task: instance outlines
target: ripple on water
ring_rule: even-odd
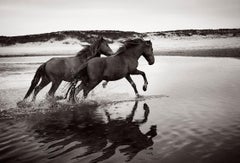
[[[240,120],[236,110],[230,110],[218,113],[215,109],[210,109],[206,110],[186,107],[183,109],[169,107],[167,110],[164,108],[154,107],[157,99],[148,99],[147,101],[137,100],[133,101],[119,100],[120,102],[97,101],[93,102],[89,101],[78,105],[72,105],[61,103],[48,103],[30,106],[30,108],[13,108],[1,115],[0,152],[0,160],[3,162],[13,162],[17,161],[22,162],[72,162],[83,161],[88,162],[92,160],[99,161],[119,157],[123,160],[134,160],[136,156],[140,159],[145,150],[152,151],[155,159],[165,162],[177,161],[172,158],[181,158],[184,160],[200,160],[200,162],[211,162],[213,158],[221,156],[223,152],[236,151],[240,146],[239,140],[240,134],[239,126]],[[148,139],[145,135],[152,124],[157,124],[157,136],[152,139]],[[172,101],[168,97],[161,101]],[[132,120],[131,122],[131,114],[136,114]],[[126,157],[121,158],[121,154],[124,154]],[[8,113],[10,118],[6,119]],[[115,155],[118,151],[118,156]]]

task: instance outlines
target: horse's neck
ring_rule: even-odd
[[[93,55],[86,58],[88,60],[89,60],[96,57],[100,57],[101,53],[97,53],[96,55]]]
[[[100,57],[101,54],[99,52],[99,48],[98,44],[96,44],[92,45],[89,49],[89,52],[87,58],[88,59],[90,59],[96,57]]]
[[[98,49],[91,50],[90,47],[88,50],[83,52],[81,55],[77,55],[76,57],[83,62],[84,62],[92,58],[96,57],[100,57],[101,54],[98,52]]]
[[[86,60],[87,60],[87,56],[86,52],[85,52],[81,54],[76,56],[75,57],[82,62]]]
[[[124,53],[120,55],[116,55],[122,59],[119,60],[123,60],[126,65],[124,66],[128,65],[129,69],[129,70],[133,70],[136,69],[137,65],[138,67],[138,59],[139,59],[141,55],[140,56],[139,52],[136,52],[139,50],[137,50],[133,48],[134,49],[130,49],[128,50]]]
[[[141,47],[137,47],[135,48],[129,49],[125,54],[124,56],[128,58],[131,58],[137,61],[140,57],[142,54],[142,48]]]
[[[96,55],[92,56],[95,57],[100,57],[101,55],[101,53],[99,52],[97,52]]]

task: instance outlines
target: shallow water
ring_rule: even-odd
[[[50,87],[43,90],[36,103],[23,108],[18,108],[16,104],[24,95],[38,65],[50,57],[20,57],[18,58],[6,58],[0,61],[0,105],[1,109],[0,116],[0,162],[119,162],[181,162],[240,162],[240,111],[239,107],[240,91],[240,60],[232,58],[170,57],[156,57],[156,63],[150,67],[145,60],[141,59],[139,69],[145,71],[149,82],[148,90],[143,93],[142,88],[143,81],[141,77],[133,77],[136,83],[140,93],[143,97],[136,99],[130,85],[124,80],[109,83],[105,90],[100,85],[89,95],[88,99],[77,105],[71,105],[65,102],[46,102],[43,97]],[[63,94],[65,89],[63,84],[57,94]]]

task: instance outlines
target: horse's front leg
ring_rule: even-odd
[[[73,96],[75,102],[77,100],[77,96],[79,93],[83,88],[83,83],[81,83],[81,84],[77,86],[75,90]]]
[[[136,96],[139,97],[139,95],[138,91],[136,87],[136,85],[130,76],[130,74],[129,74],[124,78],[126,78],[129,83],[130,83],[134,90]]]
[[[141,75],[143,77],[144,81],[143,90],[146,91],[147,89],[148,82],[146,77],[145,72],[141,71],[137,69],[130,73],[132,75]]]

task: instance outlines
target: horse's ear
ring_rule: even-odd
[[[99,35],[98,40],[102,40],[101,41],[105,39],[101,36],[100,37]]]

